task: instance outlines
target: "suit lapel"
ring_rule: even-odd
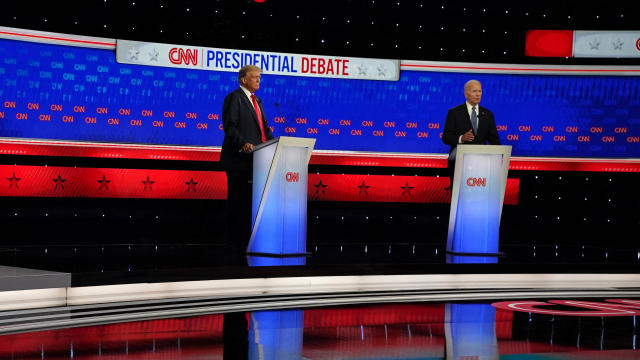
[[[467,108],[466,103],[461,105],[460,109],[462,117],[462,118],[466,120],[464,124],[471,127],[472,129],[472,125],[469,113]]]
[[[242,102],[249,108],[254,120],[255,120],[256,125],[258,124],[258,120],[257,115],[253,106],[253,105],[249,99],[241,88],[238,89],[241,98],[241,102]]]

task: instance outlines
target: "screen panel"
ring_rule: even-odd
[[[440,139],[447,109],[464,102],[463,84],[473,78],[483,82],[483,105],[494,112],[502,144],[513,145],[513,156],[599,158],[639,158],[640,151],[640,78],[632,76],[593,76],[453,73],[420,71],[402,71],[398,82],[311,78],[263,75],[259,95],[276,136],[286,135],[317,138],[316,148],[322,150],[422,153],[447,153],[449,148]],[[0,137],[148,144],[220,146],[223,138],[220,115],[224,96],[237,87],[237,75],[230,73],[117,64],[114,51],[24,42],[12,40],[0,40],[0,73],[2,80],[0,91]]]

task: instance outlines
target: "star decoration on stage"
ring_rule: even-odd
[[[155,48],[150,52],[148,53],[149,57],[149,60],[152,61],[158,62],[158,60],[159,52]]]
[[[187,186],[187,192],[192,192],[190,191],[196,192],[196,186],[198,183],[199,182],[195,182],[193,178],[191,177],[189,181],[185,182],[185,183]]]
[[[156,182],[149,179],[151,178],[148,175],[146,179],[146,180],[140,182],[144,184],[144,187],[143,191],[145,191],[148,189],[153,192],[152,185]]]
[[[103,175],[102,179],[98,180],[96,180],[100,183],[99,190],[103,190],[104,189],[108,191],[109,189],[109,184],[111,181],[112,180],[107,180],[106,175]]]
[[[416,187],[410,186],[409,185],[407,181],[404,186],[401,186],[402,192],[402,196],[406,196],[405,195],[411,196],[411,190],[415,188]]]
[[[325,189],[326,189],[328,185],[322,183],[322,180],[320,180],[318,184],[314,185],[313,185],[316,189],[314,195],[318,195],[320,194],[325,195]]]
[[[592,42],[591,40],[589,43],[591,51],[592,50],[599,50],[600,42],[597,38],[594,38]]]
[[[138,50],[134,48],[130,48],[129,51],[129,56],[130,60],[138,60],[139,52]]]
[[[622,50],[624,43],[619,37],[616,41],[613,42],[613,49],[616,50]]]
[[[54,190],[56,190],[60,187],[63,191],[64,189],[64,181],[65,183],[67,179],[64,179],[62,178],[60,172],[57,177],[57,178],[52,179],[56,184]]]
[[[358,74],[359,75],[367,76],[367,66],[365,64],[361,64],[357,66]]]
[[[9,188],[13,188],[15,184],[16,189],[17,188],[19,188],[18,183],[22,178],[17,178],[14,171],[12,177],[6,179],[9,180]]]
[[[362,184],[357,186],[360,189],[359,194],[360,195],[362,195],[364,193],[366,195],[368,195],[368,190],[371,186],[365,184],[365,181],[363,180]]]
[[[387,70],[385,64],[381,64],[377,67],[378,75],[378,76],[386,77],[386,72]]]

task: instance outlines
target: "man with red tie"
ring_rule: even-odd
[[[227,199],[227,250],[235,260],[242,260],[250,237],[253,154],[254,146],[273,138],[260,100],[254,93],[260,88],[261,68],[247,64],[239,70],[238,81],[240,86],[225,97],[222,112],[222,121],[225,135],[223,141],[220,161],[226,173],[228,186]]]

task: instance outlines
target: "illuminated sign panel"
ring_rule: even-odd
[[[464,102],[462,88],[467,79],[474,78],[483,82],[483,105],[493,111],[502,143],[513,146],[513,156],[616,158],[640,158],[640,76],[544,75],[414,71],[403,71],[397,82],[263,74],[259,93],[275,136],[287,135],[316,138],[316,149],[331,150],[442,154],[449,151],[440,139],[447,109]],[[0,137],[146,144],[220,146],[223,138],[221,111],[224,96],[237,87],[237,73],[132,65],[117,63],[113,51],[6,40],[0,40]],[[166,63],[171,49],[176,48],[170,58],[187,68],[208,60],[199,48],[168,46]]]
[[[400,60],[344,57],[296,54],[228,49],[194,47],[156,43],[151,43],[123,40],[118,40],[116,50],[117,61],[121,63],[154,66],[187,68],[213,71],[236,72],[244,65],[252,65],[259,66],[265,74],[288,75],[293,76],[377,80],[397,81],[399,77]]]

